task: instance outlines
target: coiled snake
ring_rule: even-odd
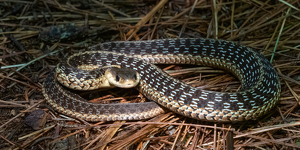
[[[144,119],[152,117],[164,111],[156,104],[156,103],[177,113],[196,119],[214,121],[241,121],[251,119],[255,119],[262,115],[273,107],[279,99],[280,89],[280,83],[276,72],[270,63],[265,57],[248,47],[237,45],[231,42],[219,40],[196,38],[198,39],[186,38],[188,39],[181,38],[177,39],[165,39],[142,41],[111,42],[99,44],[89,48],[89,51],[72,55],[66,60],[58,64],[56,68],[56,73],[53,72],[49,74],[43,86],[43,93],[48,103],[57,111],[63,114],[89,121],[132,120]],[[61,86],[55,79],[68,87],[82,90],[95,89],[102,83],[109,84],[103,76],[106,70],[112,68],[111,65],[135,70],[140,76],[140,81],[136,87],[144,96],[156,102],[135,103],[121,104],[96,104],[88,102],[76,94],[70,92]],[[239,92],[222,92],[208,91],[192,87],[173,78],[163,71],[155,66],[153,63],[176,64],[190,64],[210,66],[220,68],[231,72],[238,77],[241,82],[242,88]]]

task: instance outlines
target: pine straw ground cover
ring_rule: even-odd
[[[294,149],[300,149],[299,110],[298,104],[300,89],[300,68],[299,64],[300,22],[299,0],[280,0],[276,1],[266,0],[198,0],[186,1],[182,0],[166,1],[136,1],[132,0],[124,1],[111,0],[102,2],[94,0],[86,1],[71,0],[67,1],[45,0],[26,1],[12,0],[0,0],[0,50],[1,54],[0,91],[0,149],[147,149],[151,150],[168,149]],[[228,40],[257,49],[271,61],[280,76],[282,91],[280,101],[276,107],[259,119],[230,124],[214,123],[191,119],[169,112],[148,120],[136,121],[96,122],[85,122],[66,117],[52,110],[46,104],[41,91],[43,81],[52,68],[62,59],[87,47],[104,41],[121,40],[139,40],[173,38],[179,37],[202,37]],[[162,65],[161,68],[167,70],[170,74],[188,84],[208,90],[223,91],[237,91],[240,85],[236,78],[227,72],[215,68],[180,65]],[[82,95],[98,102],[102,98],[106,103],[113,102],[138,102],[146,100],[143,96],[134,90],[113,89],[99,93],[83,93]],[[59,28],[64,33],[70,33],[60,35]]]

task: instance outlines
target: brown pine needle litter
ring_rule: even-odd
[[[136,150],[225,149],[259,149],[263,150],[300,149],[300,113],[299,109],[300,75],[300,0],[294,0],[234,0],[230,1],[220,0],[178,0],[144,1],[132,0],[118,1],[114,0],[106,1],[93,0],[89,1],[81,1],[71,0],[67,1],[49,0],[30,1],[12,0],[0,0],[0,67],[0,149],[89,149],[114,150],[121,149]],[[234,41],[239,44],[253,47],[262,53],[273,65],[278,72],[281,82],[281,96],[279,104],[265,115],[256,120],[234,123],[215,123],[190,119],[171,112],[167,112],[147,120],[133,121],[98,122],[88,122],[67,117],[54,111],[46,105],[44,97],[41,92],[42,84],[49,72],[61,60],[77,52],[82,51],[95,44],[107,41],[144,40],[173,38],[198,37],[220,39]],[[203,66],[173,65],[158,65],[174,77],[192,86],[208,90],[227,92],[234,92],[240,89],[240,83],[232,74],[219,69]],[[82,92],[81,96],[97,103],[118,103],[143,102],[148,100],[136,90],[120,89],[111,89],[99,92]]]

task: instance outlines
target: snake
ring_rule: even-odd
[[[59,63],[56,67],[47,77],[43,85],[42,92],[48,104],[57,111],[65,115],[88,121],[140,120],[150,118],[169,110],[184,116],[200,120],[220,122],[234,122],[252,119],[254,120],[270,111],[278,102],[280,95],[280,82],[277,73],[270,62],[261,54],[252,48],[234,43],[230,41],[201,38],[177,38],[175,39],[161,39],[141,41],[114,41],[101,43],[90,47],[85,51],[73,54]],[[154,64],[184,64],[210,66],[228,71],[238,78],[241,83],[241,89],[235,92],[221,92],[205,90],[185,84],[179,80],[174,78],[158,67]],[[108,78],[112,78],[116,82],[129,81],[128,85],[134,86],[142,95],[153,101],[141,103],[126,103],[98,104],[89,102],[74,92],[70,92],[70,88],[81,91],[88,90],[94,90],[98,88],[110,86],[117,86],[110,82]],[[125,77],[121,77],[123,72],[130,72]],[[132,77],[132,82],[127,79]],[[110,73],[109,77],[105,76]]]

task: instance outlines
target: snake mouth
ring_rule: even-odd
[[[105,72],[105,76],[109,83],[113,86],[123,88],[131,88],[137,86],[137,85],[140,81],[140,76],[138,72],[132,69],[123,68],[119,68],[113,67],[115,68],[108,68]]]

